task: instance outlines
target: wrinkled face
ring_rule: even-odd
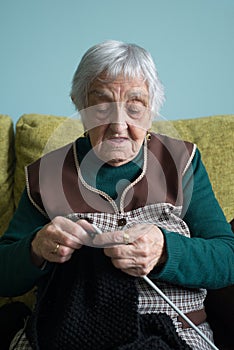
[[[85,129],[89,134],[92,146],[97,156],[104,161],[114,166],[118,166],[126,163],[133,159],[139,151],[144,140],[147,131],[151,125],[151,116],[149,106],[149,95],[147,86],[143,79],[128,79],[118,76],[115,80],[109,81],[105,80],[105,76],[103,75],[93,82],[88,92],[88,108],[81,113]]]

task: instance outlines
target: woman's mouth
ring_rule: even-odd
[[[109,137],[106,141],[108,142],[106,143],[116,144],[114,145],[118,144],[119,145],[126,142],[127,140],[128,142],[128,138],[127,137],[119,136],[112,136],[114,137]]]
[[[122,134],[122,135],[117,133],[115,134],[113,134],[107,137],[108,140],[113,140],[117,142],[119,141],[119,142],[128,140],[130,138],[126,135]]]

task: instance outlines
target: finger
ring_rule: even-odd
[[[152,263],[148,265],[140,265],[132,266],[125,268],[126,267],[120,268],[124,273],[130,274],[128,275],[139,276],[145,276],[149,274],[151,272],[155,265],[155,263]]]
[[[136,267],[136,263],[133,258],[129,258],[123,259],[125,258],[121,259],[113,258],[111,260],[114,266],[118,269],[124,270],[127,269]]]
[[[105,248],[106,247],[114,247],[120,245],[124,245],[131,244],[136,238],[136,234],[130,233],[130,234],[125,230],[120,230],[122,231],[106,232],[105,232],[99,235],[95,235],[94,239],[93,240],[93,244],[96,246]]]
[[[156,253],[157,255],[157,246],[150,240],[148,240],[143,237],[139,237],[137,240],[127,245],[121,244],[122,245],[108,246],[104,247],[104,251],[107,256],[115,258],[125,258],[133,256],[138,256],[144,258],[149,258],[155,256]]]
[[[153,267],[151,266],[149,266],[145,268],[141,266],[136,266],[138,267],[134,267],[123,269],[121,269],[123,272],[128,274],[132,276],[138,277],[142,277],[147,275],[152,271]]]
[[[44,259],[51,262],[63,262],[68,260],[71,256],[75,249],[79,249],[81,246],[81,244],[75,241],[71,240],[69,235],[65,236],[64,231],[61,231],[56,225],[55,227],[53,223],[49,223],[49,224],[45,226],[40,230],[37,233],[31,243],[31,247],[32,257],[35,264],[39,266]]]
[[[105,247],[104,250],[105,255],[111,258],[117,258],[121,259],[133,257],[136,253],[134,246],[132,244],[126,245],[121,245],[123,244],[112,247]]]
[[[55,236],[50,240],[50,244],[51,250],[52,252],[55,248],[56,244],[58,244],[61,246],[63,246],[74,250],[76,249],[80,249],[82,245],[81,239],[75,240],[72,238],[71,238],[70,234],[67,233],[63,231],[64,232],[57,232]]]
[[[150,229],[152,225],[146,224],[138,224],[126,230],[120,230],[112,232],[106,232],[96,236],[93,241],[93,242],[96,246],[105,247],[110,246],[108,247],[119,245],[125,245],[130,244],[136,241],[136,240],[150,232]]]
[[[112,259],[112,262],[115,267],[128,274],[136,276],[142,276],[146,275],[150,272],[151,268],[146,264],[136,264],[134,260],[132,259]]]
[[[82,219],[78,220],[77,222],[85,231],[92,239],[94,238],[96,234],[102,234],[101,230],[94,224],[92,224],[86,220]]]
[[[41,253],[44,259],[49,261],[52,262],[58,262],[60,259],[65,261],[69,259],[73,253],[75,249],[73,249],[71,248],[55,242],[51,242],[50,240],[50,244],[44,244],[44,245],[41,249]]]
[[[57,232],[62,232],[65,236],[69,236],[70,239],[80,243],[81,238],[86,234],[84,228],[83,230],[82,226],[76,223],[69,219],[62,217],[55,217],[52,222],[54,226],[55,230],[57,230]]]
[[[111,258],[112,261],[115,267],[121,269],[136,268],[140,268],[146,270],[152,267],[156,264],[157,259],[155,257],[154,259],[148,258],[136,257],[132,256],[134,257],[122,258]]]
[[[63,245],[57,244],[56,249],[52,253],[54,257],[55,257],[57,261],[67,261],[72,255],[75,250],[76,249],[73,249]]]
[[[136,277],[142,277],[147,275],[149,273],[146,273],[139,268],[131,268],[127,269],[122,269],[123,272],[129,275]]]
[[[85,220],[83,219],[76,221],[78,222],[73,222],[72,220],[62,217],[58,217],[53,220],[53,223],[58,233],[60,232],[64,235],[56,240],[60,241],[63,245],[71,246],[71,247],[75,249],[80,247],[76,245],[79,244],[83,245],[92,246],[92,233],[94,236],[95,232],[95,228],[89,223]],[[74,243],[71,242],[73,241]]]

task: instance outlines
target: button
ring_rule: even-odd
[[[124,218],[120,218],[122,219],[118,219],[117,224],[118,222],[118,226],[125,226],[127,222],[128,221]]]

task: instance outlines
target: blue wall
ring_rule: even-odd
[[[61,0],[0,0],[0,113],[10,114],[15,120],[24,113],[39,113],[61,115],[71,115],[75,110],[69,98],[70,85],[73,73],[83,53],[92,45],[107,39],[114,39],[137,43],[150,51],[156,62],[161,80],[165,86],[167,100],[161,113],[168,119],[189,118],[209,115],[234,113],[234,95],[233,91],[234,77],[234,0],[120,0],[116,1],[104,0],[95,1]]]

